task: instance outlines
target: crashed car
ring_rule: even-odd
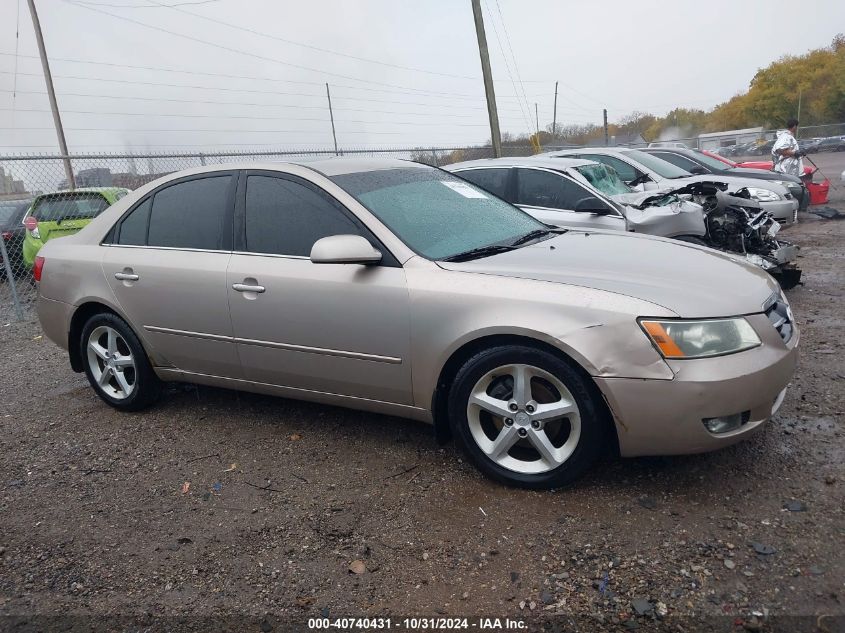
[[[614,170],[601,163],[580,159],[527,157],[477,160],[448,165],[447,170],[520,207],[541,221],[556,226],[618,230],[673,238],[738,254],[776,277],[786,290],[799,282],[801,273],[795,264],[797,247],[787,242],[776,239],[780,226],[757,202],[747,197],[727,195],[725,184],[714,182],[692,182],[679,187],[642,192],[634,191],[620,179]]]
[[[716,175],[695,175],[686,170],[661,159],[636,149],[603,147],[560,150],[538,155],[546,157],[557,157],[580,158],[604,163],[614,168],[622,180],[630,186],[639,190],[651,190],[667,188],[677,188],[697,182],[714,182],[723,184],[727,193],[753,199],[760,203],[762,208],[772,214],[775,219],[784,224],[795,222],[797,218],[798,202],[786,188],[778,183],[734,176]]]
[[[774,182],[786,188],[793,197],[799,201],[799,211],[805,211],[810,202],[810,197],[809,193],[799,177],[775,172],[770,169],[744,169],[740,172],[735,171],[736,167],[731,167],[724,159],[711,157],[705,152],[698,150],[671,148],[645,148],[643,152],[650,154],[697,175],[737,176],[743,178]]]

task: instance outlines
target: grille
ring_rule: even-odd
[[[788,304],[780,295],[773,295],[771,299],[766,303],[765,313],[769,320],[785,342],[787,342],[791,339],[794,330],[792,314]]]

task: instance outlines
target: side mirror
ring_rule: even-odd
[[[699,165],[698,165],[691,167],[689,170],[691,174],[698,175],[704,175],[708,173],[706,169]]]
[[[377,250],[363,237],[356,235],[334,235],[319,239],[311,248],[310,259],[314,264],[373,264],[379,262],[382,258],[382,254]]]
[[[611,213],[610,209],[601,200],[594,196],[588,196],[577,201],[574,210],[576,212],[592,213],[599,215],[607,215]]]

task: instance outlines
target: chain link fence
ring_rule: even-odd
[[[303,162],[336,156],[335,150],[309,150],[202,153],[120,154],[0,156],[0,310],[0,326],[13,320],[24,320],[33,316],[37,292],[33,274],[38,250],[47,240],[78,232],[102,211],[131,191],[170,173],[199,166],[243,162]],[[343,156],[380,156],[412,160],[438,166],[460,161],[493,157],[492,147],[388,148],[346,148],[336,153]],[[506,156],[531,155],[532,147],[508,145],[502,149]],[[68,183],[70,173],[74,182]]]
[[[492,146],[471,147],[385,148],[304,149],[281,151],[264,150],[210,153],[105,154],[0,156],[0,325],[16,320],[31,318],[37,292],[33,275],[38,250],[47,240],[79,231],[94,217],[129,192],[165,175],[185,169],[209,165],[243,162],[303,162],[336,156],[378,156],[405,159],[441,166],[456,162],[493,157]],[[800,139],[833,138],[845,135],[845,123],[800,128]],[[504,143],[504,156],[527,156],[537,152],[534,147],[516,143]],[[748,148],[760,146],[775,132],[761,129]],[[700,147],[700,137],[680,139],[662,139],[662,142],[684,142],[689,147]],[[543,146],[543,151],[572,146]]]

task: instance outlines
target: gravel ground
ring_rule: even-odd
[[[68,625],[60,616],[77,615],[87,625],[109,616],[134,616],[153,630],[195,626],[199,617],[239,617],[232,630],[279,630],[314,616],[496,616],[522,619],[534,630],[733,630],[838,631],[845,627],[845,469],[843,324],[845,222],[810,217],[786,231],[801,247],[805,284],[789,293],[802,333],[800,366],[780,412],[759,434],[739,445],[708,455],[604,461],[572,489],[543,493],[506,489],[481,477],[452,446],[437,447],[427,426],[405,420],[217,389],[175,386],[157,407],[141,414],[120,414],[105,406],[69,367],[65,355],[41,335],[37,322],[0,324],[0,452],[0,613],[51,628]],[[223,620],[204,620],[206,630],[223,627]]]

